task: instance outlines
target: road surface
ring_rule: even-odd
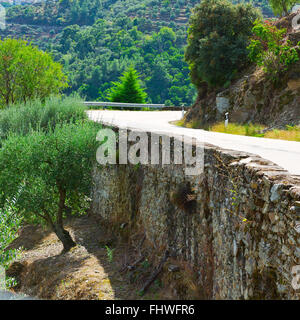
[[[133,111],[89,110],[88,113],[90,119],[106,124],[116,126],[120,128],[136,129],[148,132],[175,134],[195,137],[201,141],[227,149],[242,151],[256,154],[277,164],[287,170],[294,175],[300,175],[300,142],[289,141],[261,138],[235,135],[221,133],[211,132],[199,129],[192,129],[179,127],[169,123],[172,121],[180,120],[182,116],[182,111]]]

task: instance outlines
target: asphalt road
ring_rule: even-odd
[[[158,133],[183,135],[197,138],[201,141],[227,149],[237,150],[256,154],[277,164],[294,175],[300,175],[300,142],[289,141],[243,136],[204,131],[206,130],[183,128],[170,124],[171,121],[181,120],[182,115],[182,111],[116,111],[106,110],[94,111],[90,110],[88,113],[90,119],[109,125],[113,125],[121,128],[136,129],[149,132],[154,132]]]

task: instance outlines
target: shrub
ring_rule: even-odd
[[[33,130],[41,130],[46,132],[50,129],[54,129],[56,125],[63,123],[73,123],[79,120],[87,119],[87,116],[85,112],[86,108],[82,102],[75,97],[62,98],[56,97],[51,97],[46,100],[45,105],[38,100],[32,101],[25,105],[24,103],[18,104],[6,109],[0,111],[0,140],[6,138],[9,133],[15,133],[21,135],[25,135]]]
[[[70,235],[64,228],[63,220],[67,213],[83,213],[87,207],[88,200],[92,184],[91,173],[96,155],[97,146],[96,135],[99,128],[98,124],[87,121],[74,124],[67,124],[59,125],[48,133],[41,131],[32,132],[24,136],[14,134],[8,137],[0,150],[0,194],[2,191],[1,203],[14,197],[18,192],[18,198],[14,204],[19,214],[25,217],[28,222],[47,223],[63,244],[65,252],[75,245]]]
[[[254,21],[260,16],[259,12],[250,4],[240,4],[234,5],[230,2],[226,0],[204,0],[194,8],[190,21],[188,36],[188,44],[185,54],[185,60],[190,64],[192,82],[199,88],[203,81],[213,87],[223,86],[225,83],[234,79],[238,72],[246,66],[248,61],[247,54],[247,47]]]
[[[7,248],[13,241],[17,236],[17,232],[20,227],[22,219],[17,213],[15,209],[12,204],[6,203],[2,209],[0,207],[0,263],[0,267],[7,269],[12,262],[16,259],[19,252],[19,250],[15,249],[9,249]],[[6,281],[6,286],[9,287],[13,286],[15,283],[14,279],[8,278]]]
[[[254,62],[263,69],[266,74],[273,82],[277,82],[282,74],[294,63],[300,59],[298,53],[300,42],[293,48],[290,41],[285,39],[287,31],[286,29],[279,29],[268,21],[262,22],[257,19],[252,30],[254,37],[248,47],[250,60]]]

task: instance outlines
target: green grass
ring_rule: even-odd
[[[242,125],[231,123],[230,122],[226,128],[223,122],[215,125],[210,128],[209,127],[209,131],[226,133],[240,135],[248,136],[261,137],[273,139],[278,139],[292,141],[300,141],[300,126],[286,126],[286,130],[281,130],[275,129],[262,134],[261,132],[264,128],[264,126],[252,124]]]
[[[233,123],[229,123],[227,127],[226,128],[224,122],[220,123],[216,124],[209,128],[209,131],[225,133],[231,134],[249,136],[262,137],[265,135],[264,134],[260,132],[264,129],[264,127],[260,125],[250,124],[245,125],[241,125]]]
[[[170,122],[172,124],[183,127],[195,129],[200,128],[200,124],[199,121],[194,120],[196,121],[187,122],[187,123],[182,119],[183,120],[179,120]]]
[[[300,126],[291,126],[287,125],[285,130],[281,130],[275,129],[263,133],[262,130],[265,129],[265,126],[257,124],[250,124],[242,125],[234,123],[229,123],[227,127],[225,127],[225,122],[221,122],[209,127],[208,131],[224,133],[247,136],[260,137],[268,138],[273,139],[278,139],[292,141],[300,141]],[[178,120],[170,123],[178,126],[190,128],[199,128],[198,122],[194,121],[189,123],[185,123],[184,120]]]
[[[273,130],[266,133],[264,137],[267,138],[275,139],[279,139],[293,141],[299,141],[300,143],[300,126],[287,126],[287,130]]]

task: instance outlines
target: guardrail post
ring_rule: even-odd
[[[185,112],[184,108],[184,104],[182,104],[182,120],[184,118],[184,114]]]
[[[229,114],[227,111],[225,114],[225,128],[227,128],[229,120]]]

